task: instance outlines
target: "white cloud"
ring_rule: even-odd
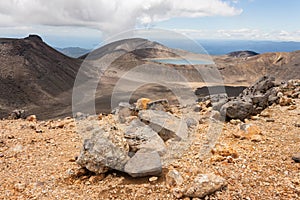
[[[234,30],[227,29],[215,30],[217,31],[211,30],[204,30],[182,29],[175,29],[173,30],[193,38],[200,39],[227,39],[248,40],[265,40],[292,41],[300,41],[300,30],[296,31],[275,30],[267,32],[263,30],[257,29],[241,28],[243,29],[232,29]]]
[[[220,0],[147,0],[143,1],[139,0],[67,0],[53,0],[49,1],[39,0],[10,0],[10,1],[0,1],[0,26],[4,26],[35,25],[58,26],[82,26],[96,28],[107,34],[117,33],[126,30],[131,29],[137,26],[147,26],[157,22],[167,20],[176,17],[186,17],[188,18],[219,15],[220,16],[229,16],[238,15],[243,11],[234,7],[227,2]]]

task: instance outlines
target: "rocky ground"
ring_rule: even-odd
[[[95,174],[80,167],[76,162],[82,148],[82,139],[87,136],[78,133],[79,129],[74,119],[70,118],[52,121],[37,121],[33,116],[24,120],[0,120],[0,199],[175,199],[179,198],[190,199],[198,192],[198,196],[202,196],[206,199],[299,199],[300,193],[300,163],[293,161],[299,159],[296,154],[300,151],[300,139],[299,135],[300,121],[300,101],[299,96],[290,101],[287,96],[291,96],[288,91],[280,94],[282,101],[267,108],[261,113],[243,121],[237,120],[232,120],[228,122],[217,122],[218,115],[211,115],[213,112],[208,105],[199,112],[199,123],[195,130],[189,148],[180,156],[168,164],[164,164],[161,175],[138,178],[134,178],[126,173],[115,170],[110,170],[103,174]],[[220,134],[216,139],[212,150],[203,156],[205,141],[209,141],[212,136],[209,130],[218,125],[222,126]],[[206,193],[201,193],[196,182],[204,179],[208,182]],[[105,120],[112,116],[100,116],[96,119],[101,126],[105,126]]]

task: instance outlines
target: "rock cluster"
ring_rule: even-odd
[[[230,99],[223,105],[221,107],[220,111],[222,115],[226,116],[227,119],[238,119],[243,120],[252,116],[258,114],[270,105],[274,103],[278,103],[279,99],[277,95],[279,88],[274,84],[275,78],[270,77],[268,76],[264,76],[251,86],[245,89],[238,97]]]
[[[295,104],[293,99],[300,98],[300,80],[291,80],[285,83],[277,84],[275,82],[275,78],[268,76],[263,76],[251,86],[245,89],[241,92],[239,96],[235,97],[229,97],[225,94],[216,94],[204,97],[204,98],[198,100],[200,101],[198,110],[202,110],[210,107],[214,110],[220,112],[220,116],[218,118],[218,113],[214,113],[216,119],[222,119],[224,118],[229,121],[234,120],[241,120],[243,121],[247,118],[255,119],[255,115],[259,114],[266,108],[271,105],[275,104],[279,104],[282,106],[292,106],[288,109],[295,109],[294,104]]]
[[[134,106],[127,103],[120,103],[118,107],[114,111],[114,113],[104,117],[102,116],[100,122],[98,117],[79,118],[78,123],[79,131],[85,139],[83,143],[83,147],[77,161],[79,165],[89,170],[98,174],[104,173],[111,169],[123,171],[134,177],[151,176],[159,175],[162,171],[162,157],[167,153],[167,146],[165,142],[185,141],[189,136],[189,132],[194,126],[192,125],[197,125],[198,121],[176,116],[169,111],[169,105],[167,100],[150,101],[149,99],[141,98]]]

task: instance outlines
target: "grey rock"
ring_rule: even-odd
[[[199,125],[198,124],[198,120],[192,117],[189,117],[185,119],[186,125],[187,123],[188,128],[195,126]]]
[[[125,107],[121,108],[120,107],[118,114],[118,119],[120,123],[124,123],[126,122],[126,118],[130,117],[132,113],[132,112],[129,108]]]
[[[228,101],[228,99],[226,98],[222,99],[219,99],[221,100],[212,103],[213,107],[212,106],[213,110],[215,110],[220,111],[223,105],[227,103]]]
[[[18,119],[25,119],[25,110],[19,109],[15,109],[17,110],[14,110],[9,114],[8,119],[13,119],[11,120]]]
[[[139,112],[138,116],[143,122],[148,123],[151,128],[158,133],[159,133],[160,137],[165,141],[169,139],[174,138],[178,140],[185,139],[188,137],[188,128],[186,123],[185,120],[180,119],[166,112],[153,110],[144,110]]]
[[[166,151],[166,147],[163,140],[160,137],[156,132],[147,125],[146,125],[139,120],[137,119],[132,121],[125,131],[125,137],[130,147],[131,151],[135,152],[141,149],[147,149],[156,151],[162,156]]]
[[[162,171],[162,165],[160,156],[159,156],[158,152],[154,151],[150,151],[140,150],[129,160],[125,166],[125,172],[129,174],[130,176],[135,177],[153,176],[160,175]]]
[[[250,102],[246,102],[239,100],[233,100],[235,101],[231,101],[223,105],[220,112],[223,116],[226,116],[231,119],[238,119],[243,120],[248,117],[253,113],[253,104]]]
[[[101,130],[96,133],[94,133],[90,139],[85,139],[84,142],[83,147],[79,156],[76,162],[81,166],[86,168],[90,171],[94,172],[98,174],[104,173],[111,169],[115,169],[123,172],[125,165],[129,159],[128,152],[122,149],[115,144],[109,139],[103,136],[104,132],[105,131]]]
[[[193,108],[193,111],[196,112],[200,112],[202,109],[203,108],[199,105],[195,105]]]
[[[184,191],[184,196],[196,198],[202,198],[208,195],[212,194],[217,191],[220,190],[227,185],[226,180],[223,178],[219,176],[217,176],[213,174],[201,174],[197,176],[192,183],[188,184],[185,193]]]
[[[147,104],[147,109],[154,110],[167,111],[167,110],[169,107],[169,103],[167,99],[159,99],[161,100],[152,101],[148,103]]]
[[[219,111],[215,110],[211,110],[210,114],[210,118],[221,121],[222,119],[222,117]]]
[[[126,122],[128,117],[129,117],[134,113],[134,109],[136,109],[132,105],[126,102],[120,102],[118,107],[115,109],[114,110],[114,114],[118,116],[118,120],[120,123],[124,123]]]

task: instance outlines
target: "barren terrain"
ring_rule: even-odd
[[[201,113],[203,120],[189,149],[182,157],[163,169],[163,174],[150,183],[149,178],[132,178],[122,172],[111,171],[103,176],[84,172],[75,162],[75,158],[79,153],[82,143],[81,135],[76,132],[76,126],[74,120],[70,118],[57,121],[44,121],[32,122],[24,120],[6,120],[0,121],[0,199],[7,199],[176,199],[172,190],[166,186],[165,176],[169,170],[175,169],[181,173],[186,185],[196,174],[212,172],[226,179],[228,186],[205,199],[299,199],[300,193],[300,164],[292,161],[292,155],[300,151],[299,123],[300,115],[300,101],[296,98],[296,105],[288,106],[275,105],[268,108],[260,115],[252,120],[246,120],[246,124],[252,124],[258,127],[261,132],[254,139],[244,138],[238,138],[239,125],[228,122],[224,123],[223,129],[212,154],[205,159],[198,155],[202,149],[201,145],[210,123],[217,123],[205,117],[205,113]]]

